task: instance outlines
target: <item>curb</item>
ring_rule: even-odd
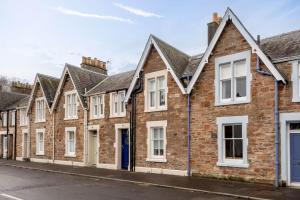
[[[0,165],[24,169],[41,171],[45,172],[62,174],[75,176],[91,178],[113,181],[114,181],[137,184],[146,184],[150,186],[154,186],[159,187],[173,189],[185,190],[186,191],[203,193],[229,197],[237,198],[241,199],[258,200],[272,200],[270,199],[262,198],[235,194],[219,192],[212,191],[199,189],[183,187],[179,186],[174,186],[161,184],[146,182],[130,180],[116,178],[112,178],[103,176],[97,176],[84,174],[76,173],[62,171],[43,169],[39,168],[22,166],[7,164],[0,164]]]

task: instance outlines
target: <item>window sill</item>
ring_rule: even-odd
[[[25,124],[21,125],[20,126],[20,127],[24,127],[29,126],[27,124],[23,125]]]
[[[103,119],[104,119],[104,116],[92,116],[90,119],[92,120]]]
[[[47,120],[44,120],[40,121],[35,121],[35,123],[45,123],[46,121]]]
[[[75,158],[77,156],[72,154],[71,155],[69,154],[65,154],[64,157]]]
[[[235,101],[221,102],[215,102],[215,106],[222,106],[231,105],[246,104],[250,103],[250,100],[245,100],[241,101]]]
[[[166,107],[161,107],[163,108],[159,108],[151,109],[147,108],[143,111],[146,112],[157,112],[162,111],[166,111],[169,109]]]
[[[77,117],[71,118],[64,118],[65,121],[72,120],[78,120],[78,115]]]
[[[110,115],[109,118],[119,118],[126,117],[126,114],[121,114],[123,115]]]
[[[296,98],[292,98],[292,102],[300,102],[300,98],[294,97]]]
[[[42,153],[36,153],[36,156],[44,156],[46,154]]]
[[[165,158],[147,158],[146,161],[149,162],[154,162],[163,163],[167,162],[167,159]]]
[[[248,163],[244,164],[246,163],[241,163],[225,162],[217,162],[217,166],[222,167],[227,167],[242,168],[249,168],[249,164]]]

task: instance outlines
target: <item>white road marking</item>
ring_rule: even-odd
[[[10,195],[3,193],[1,194],[0,195],[2,196],[10,199],[19,200],[23,200],[23,199]]]

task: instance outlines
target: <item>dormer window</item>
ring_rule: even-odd
[[[250,83],[251,79],[250,66],[250,55],[251,57],[250,51],[246,51],[239,53],[230,55],[222,57],[216,58],[215,63],[215,74],[216,78],[215,83],[216,89],[215,94],[216,100],[215,98],[216,105],[222,105],[233,104],[246,103],[250,102]]]
[[[166,110],[167,108],[167,80],[166,82],[167,77],[167,73],[166,69],[161,71],[154,72],[146,74],[145,75],[145,92],[144,90],[145,97],[145,112],[157,111]]]
[[[43,97],[39,98],[37,98],[36,101],[36,122],[45,122],[45,101]]]
[[[77,113],[77,95],[76,91],[70,91],[65,93],[65,119],[76,119],[78,118]]]

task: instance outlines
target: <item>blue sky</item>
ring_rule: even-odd
[[[24,1],[12,0],[0,0],[0,75],[12,77],[18,77],[32,82],[36,73],[42,73],[60,77],[65,63],[69,63],[80,66],[81,56],[97,57],[105,61],[110,60],[109,74],[112,74],[135,68],[139,60],[150,32],[185,52],[191,55],[197,54],[205,50],[207,43],[207,24],[210,20],[213,12],[217,12],[222,16],[228,6],[234,11],[253,36],[260,34],[262,38],[294,30],[300,29],[300,1],[294,0],[253,0],[249,1],[227,0],[127,0],[106,1],[102,0],[28,0]]]

